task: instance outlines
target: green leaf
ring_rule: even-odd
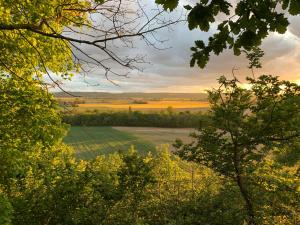
[[[285,10],[288,8],[290,0],[283,0],[282,3],[282,9]]]
[[[228,44],[233,45],[234,43],[234,38],[229,36],[228,35],[227,42]]]
[[[198,47],[197,48],[203,49],[205,46],[204,42],[202,40],[198,40],[194,42],[196,43],[194,44]]]
[[[300,1],[298,0],[290,0],[289,14],[290,13],[292,15],[296,15],[300,14]]]
[[[187,10],[191,10],[193,8],[189,5],[186,5],[183,7]]]
[[[194,67],[195,66],[195,62],[196,62],[195,58],[192,58],[190,61],[190,67]]]
[[[241,54],[241,50],[237,47],[233,46],[235,47],[233,47],[234,55],[239,56]]]
[[[289,24],[288,20],[286,19],[288,18],[284,18],[287,20],[283,21],[282,21],[277,24],[276,29],[278,33],[283,34],[287,31],[287,27]]]
[[[175,9],[178,5],[179,0],[156,0],[155,2],[158,4],[162,5],[165,10],[169,10],[171,11]]]

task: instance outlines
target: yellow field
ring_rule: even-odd
[[[127,109],[130,107],[133,109],[164,109],[168,107],[171,107],[175,109],[189,109],[202,108],[206,108],[210,107],[208,102],[194,101],[148,101],[147,104],[143,104],[125,103],[113,103],[115,102],[107,103],[93,103],[79,104],[78,106],[81,108],[93,108],[97,109],[98,108],[119,109]]]

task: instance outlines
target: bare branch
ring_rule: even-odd
[[[173,25],[180,22],[185,21],[181,15],[176,19],[167,18],[166,12],[161,8],[149,9],[140,3],[140,0],[108,0],[103,3],[97,3],[91,0],[89,5],[78,3],[65,3],[55,6],[54,14],[47,17],[40,18],[38,22],[33,23],[26,13],[26,4],[20,3],[24,9],[20,12],[25,19],[14,24],[10,24],[0,23],[0,29],[3,33],[8,32],[14,32],[20,35],[37,54],[43,69],[47,76],[61,89],[60,85],[54,81],[48,71],[41,53],[37,47],[31,43],[28,37],[34,36],[39,41],[46,40],[38,37],[46,37],[59,40],[66,48],[70,50],[70,56],[74,63],[86,75],[90,72],[84,66],[95,66],[102,69],[103,75],[107,80],[115,85],[116,83],[109,78],[110,75],[128,77],[128,70],[139,70],[139,64],[145,63],[144,58],[138,55],[132,56],[122,56],[123,49],[130,49],[134,48],[137,38],[143,41],[146,45],[159,50],[168,49],[165,47],[160,47],[166,40],[157,37],[157,31],[168,28]],[[85,49],[90,46],[92,54]],[[85,15],[86,19],[80,20],[81,15]],[[34,71],[38,69],[32,64],[32,70]],[[120,73],[119,71],[125,71]]]

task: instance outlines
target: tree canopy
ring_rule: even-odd
[[[220,88],[208,92],[211,105],[210,124],[200,128],[198,132],[192,136],[196,139],[192,143],[184,145],[178,140],[177,145],[178,149],[177,154],[185,159],[203,164],[211,168],[236,183],[244,200],[247,212],[249,224],[262,224],[266,215],[266,209],[260,209],[261,205],[265,206],[269,204],[259,200],[258,193],[263,196],[265,192],[270,192],[266,189],[255,192],[255,189],[263,183],[269,187],[273,185],[275,194],[275,198],[280,198],[283,190],[286,190],[284,194],[288,199],[288,191],[294,192],[293,196],[288,203],[284,203],[279,199],[280,205],[273,204],[271,210],[275,217],[280,215],[283,205],[294,207],[294,210],[299,211],[297,204],[295,205],[293,198],[299,199],[299,192],[298,188],[300,184],[296,174],[299,169],[299,165],[292,169],[291,176],[284,178],[286,182],[281,182],[276,170],[276,163],[272,162],[278,153],[284,155],[287,149],[294,151],[299,155],[299,151],[297,147],[300,140],[300,85],[286,81],[281,81],[276,77],[264,75],[256,79],[248,78],[250,86],[250,90],[240,87],[237,79],[229,80],[224,77],[219,78]],[[275,176],[265,181],[262,171],[273,170]],[[290,212],[282,213],[285,215],[293,216],[293,208]],[[293,179],[290,184],[287,179]],[[281,185],[285,185],[284,189]],[[271,215],[268,215],[269,220]]]
[[[95,68],[110,81],[109,76],[127,76],[128,69],[138,69],[138,64],[144,62],[144,55],[122,54],[122,52],[132,48],[137,39],[142,39],[150,46],[156,47],[160,40],[155,36],[157,31],[178,22],[179,18],[173,19],[166,17],[163,9],[144,10],[144,3],[137,0],[133,1],[129,0],[122,1],[118,0],[50,0],[42,1],[38,0],[28,1],[19,0],[15,1],[0,1],[0,47],[2,51],[0,58],[0,70],[22,79],[30,79],[40,80],[43,75],[48,76],[57,86],[61,86],[52,76],[53,72],[68,80],[73,73],[79,72],[86,74]]]
[[[199,29],[207,33],[214,23],[218,24],[216,33],[208,39],[207,44],[202,40],[195,41],[195,46],[191,48],[192,52],[191,66],[197,65],[202,68],[206,66],[212,53],[218,55],[226,49],[232,49],[235,55],[239,55],[245,51],[247,55],[255,53],[261,57],[261,53],[256,50],[261,44],[263,39],[267,37],[270,32],[276,32],[282,34],[286,32],[289,24],[289,16],[294,16],[300,14],[300,4],[299,0],[241,0],[234,2],[226,0],[201,0],[193,5],[186,5],[185,8],[189,11],[187,19],[188,21],[188,26],[190,30]],[[173,10],[178,6],[179,0],[156,0],[156,3],[163,5],[165,10]],[[254,60],[250,61],[250,67],[260,67],[260,63]],[[227,18],[220,17],[223,13]]]

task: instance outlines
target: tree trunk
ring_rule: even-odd
[[[235,148],[234,157],[234,165],[236,176],[236,181],[242,196],[245,202],[246,210],[247,210],[248,224],[251,225],[257,225],[257,222],[256,222],[252,203],[248,192],[245,186],[244,185],[242,177],[242,174],[240,170],[239,163],[240,162],[237,153],[237,148]]]
[[[236,180],[243,198],[245,201],[246,211],[247,209],[248,223],[250,225],[257,225],[256,220],[255,222],[255,217],[252,203],[250,199],[250,197],[247,190],[245,188],[243,184],[241,175],[239,174],[236,175]]]

